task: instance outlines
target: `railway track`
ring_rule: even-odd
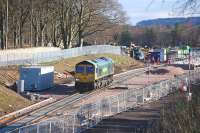
[[[14,120],[9,123],[7,123],[8,126],[1,129],[0,128],[0,133],[3,133],[7,131],[11,131],[17,128],[27,125],[35,123],[44,118],[50,113],[52,113],[60,109],[61,107],[68,106],[73,103],[85,98],[90,95],[91,95],[97,91],[95,91],[90,94],[82,94],[76,93],[70,96],[68,96],[58,101],[41,108],[26,115]]]
[[[52,113],[64,108],[72,106],[73,104],[86,98],[97,93],[98,94],[105,89],[109,87],[106,87],[106,88],[93,91],[90,93],[85,94],[87,93],[82,94],[76,93],[70,96],[68,96],[60,100],[48,105],[30,113],[26,115],[14,120],[7,124],[8,126],[5,127],[0,129],[0,133],[2,133],[14,130],[14,129],[27,125],[38,122],[47,116],[48,116],[48,114]],[[114,79],[113,84],[115,85],[123,82],[128,79],[132,77],[137,76],[144,73],[147,69],[148,68],[140,68],[138,69],[132,70],[122,73],[115,75],[114,74]]]
[[[118,74],[114,76],[114,83],[117,84],[118,84],[125,81],[130,78],[134,76],[137,76],[144,73],[149,70],[159,68],[161,68],[167,65],[158,65],[160,66],[152,67],[148,67],[150,68],[146,67],[137,69],[128,71],[123,73]]]

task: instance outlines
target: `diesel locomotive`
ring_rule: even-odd
[[[89,91],[95,89],[99,89],[103,87],[107,86],[111,84],[113,80],[114,70],[114,64],[112,59],[104,57],[103,57],[92,60],[89,60],[83,61],[75,65],[75,88],[80,92],[84,92]]]

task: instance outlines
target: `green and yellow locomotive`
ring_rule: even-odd
[[[114,69],[114,65],[112,59],[103,57],[93,60],[89,60],[83,61],[75,65],[75,87],[79,92],[85,92],[90,90],[97,89],[107,86],[112,83],[113,79]]]

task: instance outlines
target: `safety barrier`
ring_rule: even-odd
[[[121,54],[121,51],[119,46],[103,45],[98,45],[94,46],[90,46],[74,48],[62,50],[57,49],[53,50],[49,50],[49,49],[43,51],[41,50],[34,52],[35,51],[31,52],[26,50],[21,50],[21,52],[10,52],[0,51],[0,66],[17,65],[36,64],[54,61],[66,58],[75,57],[84,55],[99,54],[106,53],[117,54]]]

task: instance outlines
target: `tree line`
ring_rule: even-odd
[[[87,44],[107,44],[122,45],[126,43],[134,42],[143,45],[176,45],[185,42],[196,44],[198,43],[199,26],[195,26],[186,27],[188,26],[160,27],[161,26],[155,27],[141,28],[130,26],[124,26],[126,19],[126,14],[117,0],[0,0],[0,49],[15,48],[44,46],[51,45],[56,47],[61,46],[66,49],[77,46],[83,46],[87,41]],[[198,13],[199,0],[185,0],[181,1],[177,0],[176,4],[180,7],[179,11],[183,13],[189,13],[193,14]]]
[[[117,0],[0,0],[0,48],[5,49],[9,47],[16,48],[21,48],[27,46],[35,47],[42,46],[46,46],[51,43],[54,46],[58,46],[62,45],[64,49],[69,48],[76,46],[82,46],[85,38],[92,35],[102,32],[113,27],[114,26],[119,25],[125,22],[125,13]]]
[[[145,46],[146,45],[150,47],[166,47],[170,46],[175,47],[173,46],[188,45],[199,47],[200,45],[200,25],[193,25],[189,23],[187,24],[183,24],[181,25],[177,24],[173,26],[162,26],[156,25],[158,26],[152,26],[143,28],[139,27],[135,27],[130,25],[125,26],[125,27],[121,33],[117,36],[116,40],[119,45],[128,45],[131,43],[135,43],[139,45]],[[174,13],[178,13],[178,15],[185,15],[190,16],[195,15],[199,15],[199,11],[200,1],[198,0],[175,0],[174,3]],[[153,5],[154,0],[152,2]]]
[[[123,45],[129,45],[130,43],[134,43],[138,45],[144,46],[155,47],[171,47],[185,45],[190,45],[195,47],[199,47],[200,45],[200,27],[199,25],[183,24],[181,25],[177,24],[173,26],[152,26],[143,28],[139,27],[127,26],[130,28],[125,28],[125,29],[120,35],[118,39],[118,44]]]

